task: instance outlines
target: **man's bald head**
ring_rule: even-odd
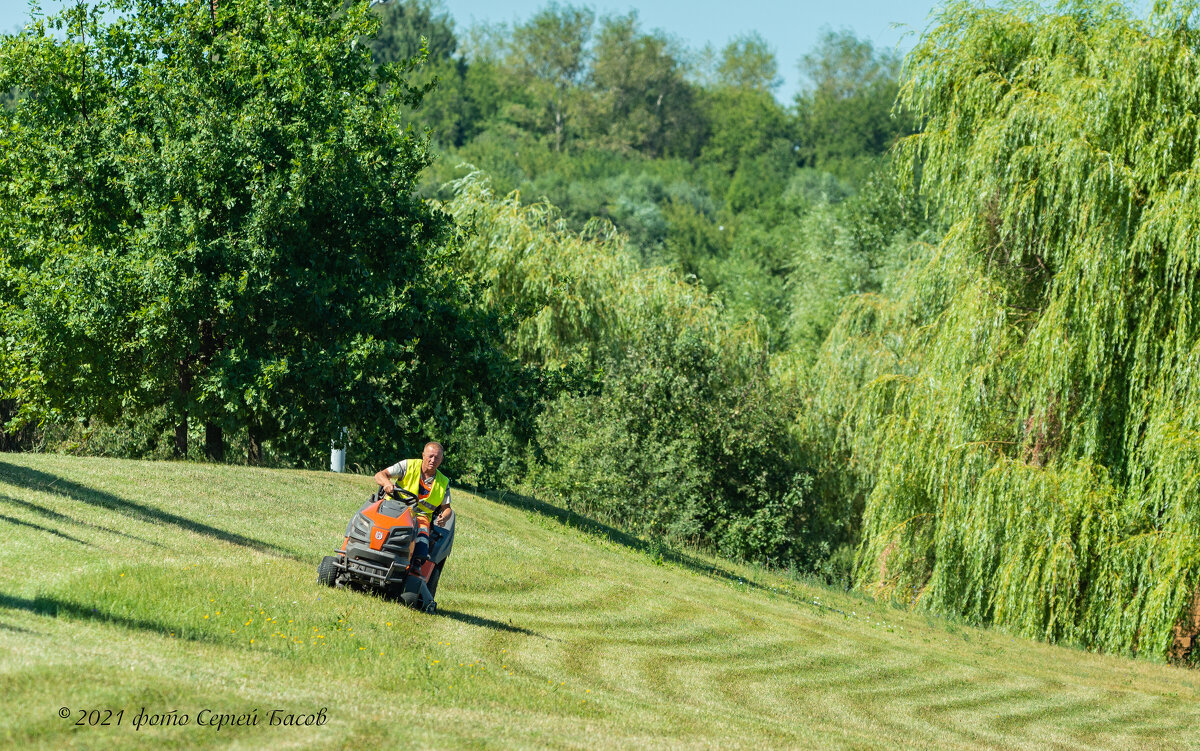
[[[425,445],[422,453],[421,466],[423,476],[427,477],[432,476],[444,459],[444,450],[441,444],[437,442],[430,442]]]

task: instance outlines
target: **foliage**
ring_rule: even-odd
[[[901,100],[924,122],[923,132],[904,142],[905,165],[920,167],[922,183],[947,229],[941,242],[918,260],[886,296],[863,296],[850,305],[826,345],[826,403],[848,429],[842,434],[857,466],[854,481],[869,486],[857,576],[865,590],[1050,640],[1066,639],[1092,648],[1163,656],[1200,580],[1200,455],[1196,452],[1200,407],[1194,186],[1200,160],[1195,112],[1200,111],[1194,5],[1158,4],[1148,23],[1132,20],[1121,7],[1080,2],[1049,11],[1022,5],[993,10],[959,2],[949,4],[909,59]]]
[[[490,98],[478,96],[478,91],[494,87],[488,66],[483,65],[468,67],[461,55],[460,42],[453,20],[436,0],[393,0],[372,5],[371,11],[379,16],[380,22],[377,35],[361,40],[368,45],[377,64],[399,63],[420,58],[423,63],[405,73],[409,85],[417,87],[436,86],[437,96],[423,96],[405,120],[431,129],[437,141],[447,145],[460,145],[478,133],[487,114],[480,109],[489,106]]]
[[[77,6],[3,41],[0,88],[18,85],[30,92],[3,121],[0,283],[3,287],[4,392],[22,405],[16,422],[96,416],[106,421],[164,406],[177,425],[176,451],[187,454],[188,420],[205,422],[215,456],[222,453],[221,431],[248,430],[254,447],[273,440],[279,453],[301,463],[324,454],[339,425],[355,426],[355,437],[385,455],[457,404],[490,400],[520,380],[492,345],[499,323],[479,310],[470,278],[457,268],[446,218],[412,195],[417,173],[429,160],[424,140],[405,125],[405,113],[424,93],[405,84],[408,63],[372,67],[369,50],[355,41],[374,30],[365,2],[343,9],[336,0],[314,0],[277,7],[262,0],[207,4],[121,0],[110,6]]]
[[[735,38],[723,48],[716,72],[718,84],[725,88],[764,93],[774,91],[781,84],[776,56],[767,43],[759,33],[753,32]]]
[[[32,92],[3,122],[8,175],[0,218],[4,390],[0,416],[26,430],[3,441],[113,456],[243,457],[276,464],[320,466],[330,441],[349,440],[352,460],[373,467],[415,449],[427,435],[445,440],[456,480],[485,487],[533,487],[606,515],[604,500],[586,496],[634,444],[640,453],[630,471],[663,500],[645,526],[734,554],[815,569],[832,550],[842,551],[821,571],[842,572],[860,504],[831,495],[839,481],[820,454],[828,413],[801,410],[813,386],[804,373],[846,294],[877,290],[908,247],[910,208],[893,184],[869,178],[890,138],[894,58],[844,34],[812,55],[812,69],[863,80],[826,98],[820,85],[796,108],[777,101],[777,57],[758,34],[734,37],[702,72],[691,53],[662,31],[645,31],[635,13],[598,17],[588,8],[552,3],[522,22],[462,30],[437,1],[409,0],[376,5],[305,0],[282,9],[267,0],[202,3],[119,0],[113,13],[77,9],[5,41],[3,90]],[[834,139],[842,111],[852,111],[862,125]],[[483,168],[463,178],[463,161]]]
[[[822,547],[827,531],[809,501],[809,484],[789,432],[792,410],[785,395],[777,392],[767,374],[763,350],[741,330],[719,334],[690,327],[672,328],[668,325],[630,346],[622,357],[609,360],[597,394],[564,395],[548,406],[538,425],[548,460],[530,479],[534,486],[580,511],[622,519],[622,523],[646,534],[710,545],[735,558],[786,561],[806,567],[829,550]]]
[[[665,320],[712,327],[720,313],[706,293],[674,277],[666,268],[641,268],[626,247],[626,239],[603,222],[594,220],[581,234],[571,230],[550,204],[523,205],[518,194],[497,198],[485,176],[475,171],[454,184],[454,198],[444,205],[460,226],[460,244],[466,262],[488,286],[484,298],[488,305],[516,313],[518,319],[507,335],[510,348],[522,361],[554,369],[582,362],[593,366],[621,353],[629,343],[648,336],[658,322]]]
[[[710,545],[736,557],[782,560],[808,565],[825,553],[829,522],[809,501],[807,476],[789,429],[795,407],[770,377],[759,321],[754,317],[739,325],[724,312],[717,299],[675,279],[665,268],[640,268],[622,237],[596,222],[583,234],[570,231],[547,204],[522,205],[516,195],[497,199],[482,176],[473,174],[458,182],[447,208],[464,229],[463,252],[489,286],[488,302],[511,307],[521,319],[511,331],[509,345],[525,361],[553,371],[574,371],[539,419],[536,432],[543,459],[529,466],[528,484],[581,510],[613,517],[628,499],[610,489],[614,481],[646,498],[645,515],[624,520],[638,529]]]
[[[365,39],[375,61],[380,64],[399,63],[424,56],[429,64],[436,65],[452,61],[458,49],[458,40],[455,33],[453,19],[431,0],[396,0],[372,5],[372,12],[379,16],[380,21],[377,33]]]
[[[785,152],[791,151],[793,142],[793,126],[784,110],[770,93],[756,88],[736,87],[721,87],[703,93],[703,108],[709,127],[709,133],[701,150],[700,159],[734,172],[741,165],[772,152],[782,147]],[[781,161],[784,165],[791,163],[791,154],[786,153]]]
[[[462,147],[482,133],[512,128],[548,147],[556,154],[583,149],[601,149],[652,156],[693,156],[705,136],[695,88],[686,78],[685,52],[659,32],[643,32],[635,13],[596,20],[591,9],[551,3],[524,23],[471,30],[459,56],[437,68],[440,91],[419,115],[441,143]],[[425,17],[430,35],[445,35],[449,22],[426,11],[397,13],[405,26]],[[762,53],[755,44],[749,43],[743,57]]]
[[[525,24],[513,30],[510,63],[520,83],[532,88],[529,98],[543,106],[531,108],[530,131],[549,134],[556,151],[562,151],[566,135],[565,131],[578,116],[578,88],[586,71],[587,47],[594,19],[590,10],[551,3],[547,8],[536,14]]]
[[[851,32],[826,31],[815,50],[802,58],[800,66],[810,85],[797,97],[798,131],[798,153],[802,164],[831,171],[842,177],[863,179],[873,168],[873,157],[884,153],[899,136],[911,132],[907,117],[903,110],[893,113],[898,87],[899,57],[891,51],[876,52],[869,41],[857,39]]]
[[[693,115],[695,110],[695,94],[685,78],[679,55],[663,35],[641,33],[635,12],[627,15],[606,19],[597,37],[591,74],[591,84],[596,93],[591,129],[602,144],[617,148],[631,148],[653,156],[690,156],[697,150],[700,133]]]
[[[913,256],[914,241],[925,241],[932,235],[923,218],[924,207],[919,195],[907,190],[886,172],[873,173],[859,192],[851,194],[845,185],[823,173],[803,172],[794,177],[787,194],[791,201],[810,209],[797,211],[790,227],[791,253],[787,277],[787,292],[791,298],[786,306],[788,343],[797,354],[812,358],[824,343],[848,296],[879,292]]]

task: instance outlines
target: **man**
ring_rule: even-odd
[[[397,486],[416,495],[419,499],[416,506],[418,533],[410,549],[410,560],[413,566],[418,568],[428,556],[430,520],[435,518],[438,525],[444,525],[451,515],[448,478],[436,470],[444,460],[444,450],[439,442],[430,442],[425,445],[420,459],[403,460],[375,474],[374,478],[387,494]]]

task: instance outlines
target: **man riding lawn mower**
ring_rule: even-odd
[[[380,487],[350,520],[342,546],[334,556],[326,556],[318,567],[318,582],[330,586],[350,586],[373,589],[397,596],[407,605],[431,613],[436,612],[435,596],[439,579],[453,544],[455,514],[450,507],[450,494],[447,478],[437,470],[444,458],[442,445],[433,441],[426,445],[420,459],[403,460],[374,475]]]

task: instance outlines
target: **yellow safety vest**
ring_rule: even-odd
[[[405,475],[397,483],[401,488],[418,496],[417,513],[429,517],[443,502],[448,485],[448,479],[439,471],[435,471],[435,478],[433,484],[428,493],[423,495],[420,483],[421,467],[421,459],[407,459]]]

